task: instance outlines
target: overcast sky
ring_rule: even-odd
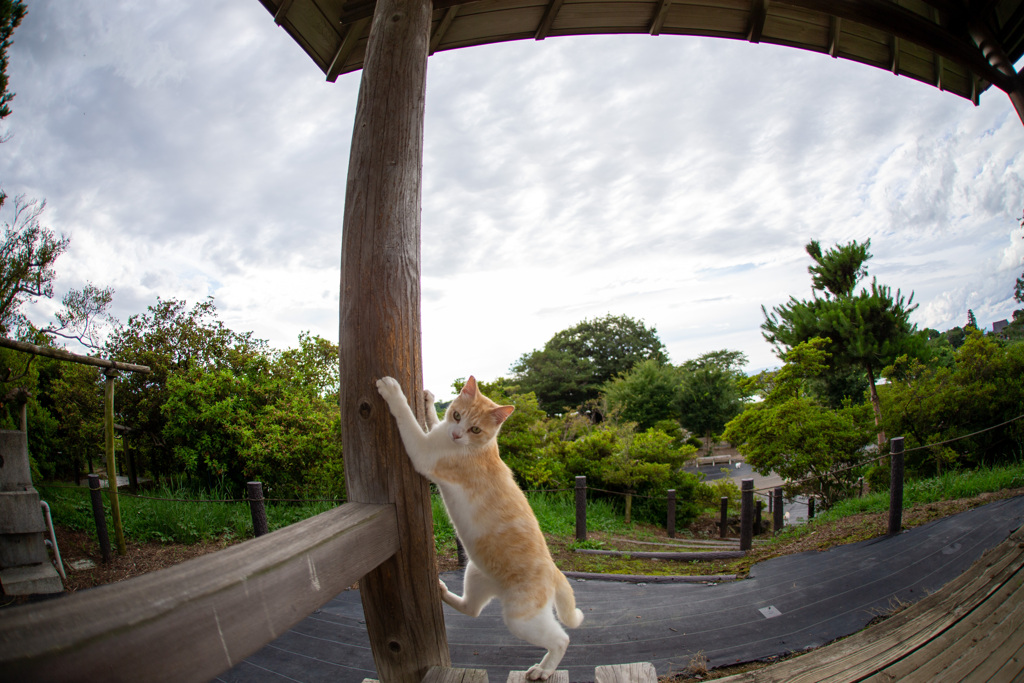
[[[1024,207],[1024,128],[1004,93],[991,88],[976,108],[969,101],[885,71],[790,48],[665,35],[547,38],[438,53],[429,60],[423,203],[423,334],[425,385],[443,397],[456,377],[498,378],[521,356],[582,319],[625,313],[656,328],[674,364],[723,347],[747,353],[752,371],[779,364],[760,332],[762,309],[811,293],[804,244],[871,240],[870,275],[915,297],[917,325],[942,330],[965,323],[969,307],[983,326],[1011,316],[1013,283],[1024,267],[1024,243],[1018,221]],[[13,114],[4,121],[11,139],[0,147],[0,184],[8,194],[47,199],[44,223],[73,240],[58,264],[57,296],[88,281],[116,289],[113,313],[123,321],[164,297],[196,302],[213,295],[222,319],[235,331],[251,331],[280,349],[294,345],[303,329],[337,341],[339,263],[345,178],[360,73],[346,74],[332,85],[256,0],[30,1],[28,16],[14,35],[9,70]],[[57,305],[40,301],[31,313],[45,323]]]

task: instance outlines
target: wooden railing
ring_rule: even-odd
[[[5,609],[0,614],[0,668],[6,681],[207,681],[263,647],[397,552],[399,540],[394,506],[350,503],[245,543],[149,574],[45,602]]]

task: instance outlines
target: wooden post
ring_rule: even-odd
[[[750,549],[752,545],[753,517],[753,485],[754,483],[752,478],[745,478],[741,480],[741,513],[740,536],[740,550],[745,551]]]
[[[773,494],[774,499],[773,508],[773,533],[776,534],[782,530],[784,523],[784,514],[783,491],[782,487],[775,487]]]
[[[103,562],[108,564],[111,559],[111,550],[100,488],[99,476],[95,474],[89,474],[88,478],[95,524],[97,529],[97,537],[100,544]]]
[[[625,523],[630,525],[631,521],[631,513],[632,497],[632,493],[628,492],[625,495]]]
[[[902,525],[903,492],[904,480],[904,437],[893,437],[890,442],[891,453],[890,462],[890,499],[888,529],[888,535],[894,535],[900,533]]]
[[[720,498],[720,538],[724,539],[727,535],[728,515],[728,497],[724,496]]]
[[[586,476],[575,476],[575,483],[576,523],[576,541],[587,541],[586,511]]]
[[[667,491],[667,536],[670,538],[675,538],[676,514],[676,489],[671,489]]]
[[[114,525],[118,554],[123,556],[127,552],[119,506],[117,480],[113,422],[114,418],[114,383],[119,373],[113,369],[109,369],[102,371],[105,378],[105,416],[104,423],[106,455],[108,486],[112,520]]]
[[[397,553],[360,580],[360,593],[378,677],[382,683],[418,683],[432,666],[451,665],[436,572],[431,504],[427,481],[412,468],[389,410],[375,388],[376,379],[388,375],[399,380],[419,420],[424,420],[420,315],[421,293],[420,227],[426,71],[432,8],[431,0],[380,0],[376,3],[367,45],[354,124],[346,188],[341,263],[340,320],[340,412],[348,498],[352,502],[394,504],[401,546]]]
[[[754,514],[753,535],[760,535],[763,531],[762,513],[764,505],[764,501],[760,500],[757,500],[754,510]]]
[[[247,482],[247,497],[249,502],[251,515],[253,524],[254,536],[259,537],[268,533],[269,531],[262,489],[262,483],[258,481]]]
[[[808,496],[808,520],[813,519],[815,514],[815,496]]]

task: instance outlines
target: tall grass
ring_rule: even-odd
[[[123,529],[127,539],[143,542],[152,541],[189,544],[214,540],[240,540],[254,536],[249,505],[244,502],[183,502],[179,501],[220,500],[238,498],[222,484],[211,490],[196,490],[178,481],[146,493],[147,498],[138,498],[123,494],[118,497]],[[71,488],[42,485],[37,487],[41,496],[50,506],[55,523],[74,529],[88,532],[95,537],[96,531],[89,491],[85,488]],[[334,503],[270,504],[266,506],[269,529],[274,530],[315,515],[334,507]],[[105,491],[103,497],[109,535],[112,540],[114,533],[108,498]],[[149,498],[168,498],[173,500],[153,500]]]
[[[945,500],[973,497],[983,493],[1024,486],[1024,463],[995,467],[983,467],[972,470],[954,471],[932,478],[909,480],[904,484],[903,503],[904,509],[919,505]],[[861,498],[852,498],[839,502],[827,511],[815,517],[820,521],[828,521],[860,513],[885,512],[889,507],[889,492],[885,490],[872,493]]]

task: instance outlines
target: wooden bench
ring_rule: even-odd
[[[860,681],[1016,681],[1024,674],[1024,526],[999,545],[987,551],[972,567],[938,591],[882,622],[845,639],[800,656],[757,670],[719,679],[717,683],[768,682],[806,683]]]

